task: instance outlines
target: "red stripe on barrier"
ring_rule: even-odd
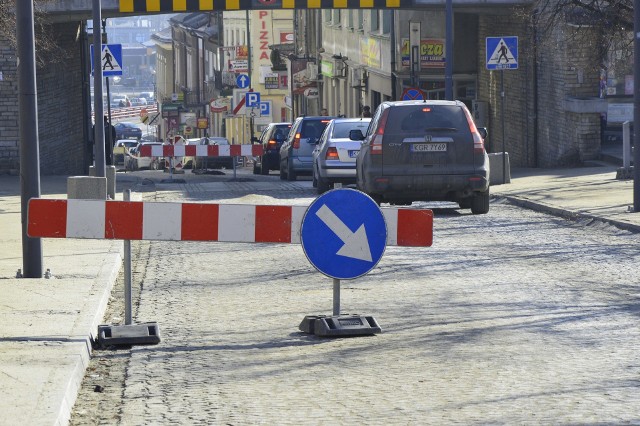
[[[163,156],[166,157],[173,157],[174,155],[174,146],[172,145],[163,145]]]
[[[252,145],[252,156],[261,156],[263,153],[263,146],[261,145]]]
[[[67,200],[49,200],[34,198],[29,200],[28,207],[28,219],[27,234],[30,236],[57,238],[66,238]]]
[[[146,157],[150,157],[151,155],[151,150],[152,150],[150,145],[142,145],[140,149],[140,156]]]
[[[201,241],[218,241],[218,235],[219,205],[215,204],[202,204],[184,203],[182,206],[182,223],[181,236],[182,240]]]
[[[397,246],[431,246],[433,237],[433,212],[430,210],[420,210],[398,209],[397,230]]]
[[[107,201],[105,211],[105,238],[110,239],[137,240],[142,239],[143,233],[143,202],[111,201]]]
[[[185,148],[185,156],[193,157],[196,156],[196,145],[186,145]]]
[[[240,156],[241,154],[241,145],[230,145],[230,156]]]
[[[272,206],[258,205],[256,208],[255,231],[255,242],[274,242],[291,243],[291,222],[292,208],[289,206]]]

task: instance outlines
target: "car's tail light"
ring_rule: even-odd
[[[267,148],[275,148],[277,145],[277,141],[272,139],[267,142]]]
[[[386,124],[389,112],[389,108],[384,110],[379,121],[379,123],[374,135],[372,137],[370,143],[370,151],[371,155],[381,155],[383,150],[383,138]]]
[[[482,138],[477,129],[469,111],[465,108],[465,113],[469,126],[471,132],[473,137],[474,147],[474,153],[479,154],[484,154],[485,150],[483,138]]]
[[[296,133],[293,141],[292,146],[294,149],[298,149],[300,146],[300,141],[301,135],[300,133]]]
[[[325,159],[330,160],[334,160],[339,159],[338,152],[336,148],[334,147],[329,147],[326,153]]]

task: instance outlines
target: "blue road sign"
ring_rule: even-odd
[[[245,96],[245,106],[248,108],[260,107],[260,93],[258,92],[247,92]]]
[[[271,113],[271,101],[262,101],[264,102],[260,102],[260,115],[263,116],[269,116]]]
[[[353,189],[334,189],[317,198],[307,209],[301,225],[301,241],[306,257],[315,268],[327,276],[338,279],[353,279],[366,274],[376,266],[385,251],[387,236],[386,222],[378,205],[368,195]]]
[[[250,83],[250,79],[248,75],[244,74],[239,74],[236,79],[236,84],[238,88],[245,88],[249,87]]]
[[[486,37],[486,68],[489,70],[516,69],[518,68],[518,36],[504,36],[502,37]]]
[[[106,44],[102,45],[101,64],[103,75],[103,77],[116,76],[123,75],[122,64],[122,44]],[[94,71],[94,46],[92,43],[90,46],[91,70],[92,76]]]
[[[403,100],[423,100],[424,98],[424,94],[420,89],[414,88],[408,88],[403,91],[401,98]]]

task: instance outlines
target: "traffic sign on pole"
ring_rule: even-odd
[[[248,108],[260,108],[260,93],[258,92],[248,92],[245,96],[245,106]]]
[[[351,279],[359,277],[367,273],[376,266],[385,251],[387,236],[387,229],[384,217],[378,205],[366,194],[352,189],[334,189],[317,198],[309,207],[303,219],[301,229],[301,241],[305,254],[314,267],[327,276],[337,279]]]
[[[122,64],[122,44],[106,44],[102,46],[101,60],[101,64],[103,75],[103,77],[116,76],[123,75]],[[94,67],[93,58],[94,57],[93,52],[94,46],[90,44],[91,71],[93,76]]]
[[[236,79],[236,83],[237,87],[242,89],[244,88],[248,88],[250,85],[250,79],[248,75],[244,74],[239,74]]]
[[[518,68],[518,36],[506,36],[504,37],[486,37],[486,68],[489,70],[516,69]]]

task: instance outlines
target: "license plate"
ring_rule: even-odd
[[[352,158],[356,158],[359,152],[359,150],[349,150],[349,157]]]
[[[411,152],[447,152],[447,143],[426,143],[424,144],[411,144]]]

